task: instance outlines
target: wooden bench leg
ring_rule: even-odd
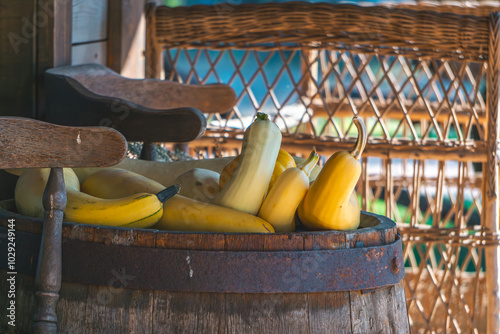
[[[45,211],[45,219],[40,250],[35,284],[37,305],[34,320],[33,330],[35,334],[40,334],[57,333],[57,322],[56,307],[59,297],[59,292],[61,287],[62,265],[62,230],[63,212],[66,205],[66,193],[63,174],[63,168],[52,168],[43,197],[43,203]]]
[[[156,144],[151,142],[144,142],[142,150],[141,149],[140,159],[153,161],[157,161],[158,159]]]

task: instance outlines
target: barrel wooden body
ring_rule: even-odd
[[[324,264],[319,256],[331,250],[342,252],[359,247],[375,251],[377,246],[393,244],[398,238],[395,224],[383,217],[362,213],[362,228],[355,231],[343,232],[334,231],[273,234],[185,233],[102,227],[65,223],[63,229],[63,281],[57,311],[60,333],[335,333],[409,333],[404,284],[402,280],[393,285],[366,290],[310,292],[316,288],[315,283],[308,284],[308,277],[313,281],[329,269],[320,267]],[[36,264],[36,255],[30,254],[36,248],[41,230],[41,221],[23,217],[7,211],[0,211],[1,226],[5,229],[8,218],[15,218],[17,235],[16,252],[16,328],[8,325],[9,318],[3,315],[7,307],[1,306],[0,333],[30,333],[35,308],[33,268]],[[197,256],[207,256],[217,262],[217,256],[226,256],[231,253],[233,271],[240,266],[242,286],[233,281],[235,273],[220,270],[221,263],[214,263],[215,272],[210,271],[211,263],[196,263]],[[239,258],[238,254],[246,254],[264,256],[264,267],[268,258],[280,257],[290,268],[289,273],[281,267],[262,272],[262,263],[243,262],[245,257]],[[292,269],[294,254],[301,255],[305,252],[310,256],[303,274]],[[10,287],[5,278],[0,283],[0,295],[4,301]],[[155,288],[155,284],[162,287],[169,277],[175,277],[176,282],[170,282],[176,291]],[[384,268],[393,272],[401,270],[402,259],[398,259],[391,268]],[[0,262],[0,277],[7,277],[6,261]],[[261,292],[238,292],[239,289],[253,289],[252,278]],[[185,258],[180,261],[160,258],[179,255]],[[222,283],[204,282],[205,278],[213,281],[216,274]],[[367,266],[358,262],[351,264],[352,268]],[[117,258],[110,264],[106,262],[108,256]],[[281,279],[275,282],[271,278],[280,274]],[[377,259],[364,255],[368,261]],[[188,285],[191,279],[199,283]],[[165,267],[157,266],[167,260]],[[0,244],[2,252],[5,245]]]

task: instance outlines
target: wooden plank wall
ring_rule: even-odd
[[[35,93],[33,87],[33,82],[35,79],[35,65],[32,61],[35,53],[33,46],[34,35],[32,25],[32,20],[35,10],[35,4],[33,0],[20,0],[16,1],[0,0],[0,103],[0,115],[34,116],[34,109]],[[16,66],[20,63],[26,64],[24,66]]]
[[[44,119],[44,97],[43,74],[47,69],[58,66],[87,63],[101,63],[126,76],[137,78],[144,78],[144,60],[143,56],[145,32],[144,23],[144,12],[145,0],[0,0],[0,115],[19,116]],[[0,170],[0,199],[12,198],[16,178]]]
[[[109,13],[108,34],[109,38],[108,51],[108,66],[115,71],[119,72],[124,76],[132,78],[144,78],[145,68],[144,69],[145,61],[144,55],[145,45],[145,17],[144,13],[145,5],[148,0],[109,0]],[[160,0],[156,0],[158,4],[163,2]]]
[[[73,24],[72,27],[72,55],[71,64],[74,65],[88,63],[97,63],[107,65],[108,28],[108,1],[98,0],[73,0],[72,17]]]
[[[144,78],[144,60],[145,28],[144,9],[146,0],[73,0],[72,56],[72,65],[87,63],[98,63],[109,67],[115,71],[127,77]]]
[[[44,112],[43,74],[46,69],[56,66],[93,62],[103,64],[124,75],[137,78],[144,78],[144,10],[145,0],[0,0],[0,115],[22,116],[43,119]]]
[[[67,29],[71,24],[71,0],[0,0],[0,115],[7,115],[31,117],[41,117],[43,113],[43,73],[48,68],[70,64],[70,52],[68,45],[72,33]]]

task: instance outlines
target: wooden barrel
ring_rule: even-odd
[[[404,274],[401,244],[394,222],[384,217],[364,212],[359,230],[344,232],[335,231],[264,234],[214,233],[187,233],[101,227],[68,223],[63,225],[63,281],[57,311],[59,331],[63,333],[363,333],[409,333],[403,278]],[[4,256],[0,263],[1,278],[15,276],[15,327],[9,325],[10,318],[0,316],[0,333],[30,333],[35,306],[34,281],[42,224],[41,220],[31,219],[0,209],[0,235],[7,233],[8,219],[14,219],[16,232],[16,274],[11,275]],[[0,282],[0,301],[13,289],[9,281],[3,278]],[[5,238],[0,238],[0,255],[7,252]],[[2,301],[1,314],[7,307]]]

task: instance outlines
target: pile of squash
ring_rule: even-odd
[[[173,162],[160,162],[126,159],[113,168],[64,168],[64,175],[68,201],[64,213],[65,221],[102,225],[180,231],[233,232],[249,232],[266,233],[295,231],[296,217],[309,230],[344,230],[355,229],[359,226],[360,210],[354,188],[362,171],[359,159],[366,143],[366,129],[363,122],[355,117],[353,121],[358,130],[358,139],[352,152],[340,151],[331,156],[321,169],[318,164],[319,157],[314,147],[307,159],[293,157],[281,148],[282,133],[265,113],[258,113],[256,119],[245,131],[240,155],[235,157]],[[43,217],[42,197],[49,174],[49,169],[10,170],[19,176],[15,191],[16,209],[23,215],[34,217]]]

